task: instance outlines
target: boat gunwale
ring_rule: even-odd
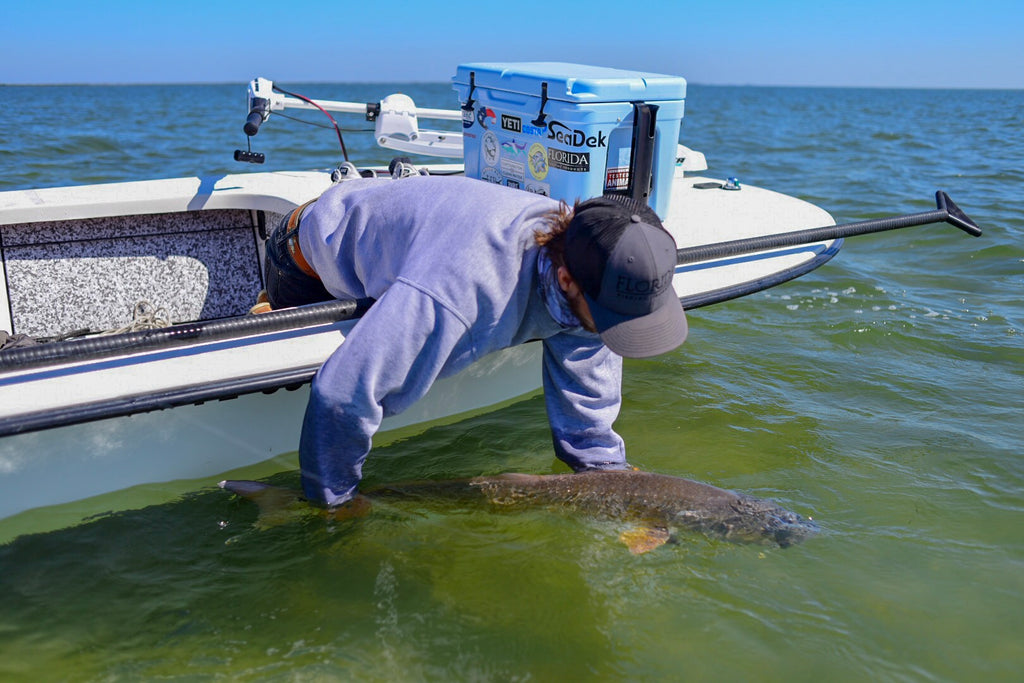
[[[259,314],[185,323],[155,329],[105,336],[97,336],[40,344],[0,351],[0,379],[5,372],[44,368],[104,358],[132,355],[204,343],[237,339],[254,335],[293,330],[354,319],[362,316],[372,303],[373,299],[346,299],[307,305]]]

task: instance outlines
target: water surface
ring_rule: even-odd
[[[627,361],[620,429],[634,465],[770,498],[821,523],[823,534],[789,550],[737,545],[693,535],[636,558],[617,543],[618,525],[537,511],[514,515],[395,502],[359,522],[331,524],[311,515],[263,532],[252,528],[256,510],[214,488],[201,488],[175,501],[105,516],[73,528],[18,538],[0,548],[0,677],[16,680],[230,679],[235,680],[550,680],[573,676],[604,680],[1016,680],[1024,664],[1024,311],[1024,170],[1024,92],[700,87],[689,89],[681,141],[706,153],[712,173],[815,201],[842,222],[931,209],[934,189],[945,189],[987,232],[978,240],[941,225],[851,239],[836,259],[814,273],[756,296],[691,312],[691,338],[680,350],[652,361]],[[230,152],[243,146],[244,86],[0,87],[0,190],[260,169],[236,165]],[[367,483],[509,471],[562,472],[551,453],[542,400],[536,395],[505,409],[387,443],[367,461]],[[330,168],[342,159],[333,132],[274,118],[253,141],[271,169]],[[396,86],[291,86],[307,95],[362,101],[394,91]],[[454,106],[447,85],[401,87],[423,106]],[[388,161],[353,130],[345,135],[350,153],[360,161]],[[272,478],[283,485],[298,481],[290,470]]]

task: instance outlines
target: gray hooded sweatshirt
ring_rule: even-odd
[[[305,495],[333,506],[354,496],[371,440],[384,417],[400,413],[422,397],[437,378],[452,375],[493,351],[536,340],[543,344],[543,386],[556,455],[575,470],[626,468],[624,441],[611,428],[620,408],[622,361],[568,311],[544,250],[534,243],[534,230],[547,230],[545,215],[559,205],[549,198],[462,177],[419,176],[400,180],[357,179],[334,186],[306,211],[299,226],[300,249],[331,294],[338,298],[376,298],[373,305],[315,376],[302,430],[299,456]]]

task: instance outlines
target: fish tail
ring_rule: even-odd
[[[243,480],[225,480],[218,483],[218,486],[256,504],[259,509],[259,515],[256,522],[256,527],[267,528],[280,525],[292,519],[300,512],[308,507],[304,498],[296,491],[255,481]]]

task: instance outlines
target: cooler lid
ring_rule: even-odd
[[[459,65],[452,84],[469,87],[470,72],[474,72],[474,84],[479,87],[540,97],[542,83],[548,83],[548,99],[578,103],[603,102],[684,100],[687,82],[681,77],[560,62],[507,62],[503,63],[472,63]]]

